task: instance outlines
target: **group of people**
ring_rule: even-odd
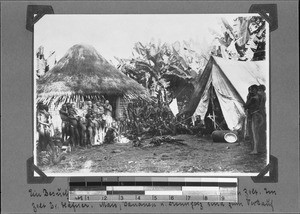
[[[105,139],[105,135],[108,130],[113,124],[112,111],[112,107],[107,99],[106,101],[96,101],[95,102],[89,101],[81,102],[77,109],[74,103],[67,103],[63,104],[59,112],[62,122],[61,126],[62,128],[62,138],[64,142],[66,141],[69,136],[69,141],[72,146],[83,146],[99,145],[103,143]]]
[[[126,132],[128,136],[136,137],[149,136],[149,137],[165,135],[190,134],[200,134],[205,128],[204,124],[199,115],[196,121],[193,125],[190,118],[183,114],[179,114],[175,116],[172,112],[167,102],[161,102],[154,101],[147,103],[144,101],[134,101],[136,102],[129,103],[127,109],[126,114],[124,118],[121,122],[121,127],[127,127],[121,130]]]
[[[259,149],[260,143],[261,142],[265,141],[266,129],[266,111],[265,107],[266,99],[266,92],[265,94],[266,87],[263,85],[251,85],[248,89],[248,94],[246,103],[244,107],[247,113],[247,118],[249,130],[251,130],[252,139],[253,143],[253,149],[251,153],[249,154],[257,154],[259,153]]]
[[[62,138],[63,142],[68,142],[72,146],[80,146],[99,145],[105,143],[109,143],[115,139],[116,135],[122,134],[129,138],[136,139],[145,136],[151,137],[165,135],[190,134],[201,136],[207,132],[206,122],[199,116],[196,117],[196,121],[192,122],[191,118],[187,115],[183,114],[178,114],[174,116],[167,102],[159,102],[157,101],[147,102],[143,100],[135,100],[129,103],[122,117],[118,119],[113,119],[112,114],[112,107],[108,100],[99,100],[95,101],[86,101],[82,102],[76,107],[74,103],[64,103],[59,110],[60,117],[62,122],[61,127]],[[251,154],[259,154],[259,142],[264,140],[266,127],[266,115],[265,104],[266,102],[265,85],[253,85],[248,88],[248,92],[247,100],[244,106],[247,114],[248,129],[251,134],[253,142],[253,150]],[[51,145],[50,139],[53,134],[52,118],[47,106],[42,104],[38,106],[37,117],[37,128],[41,150],[45,150],[47,145]]]

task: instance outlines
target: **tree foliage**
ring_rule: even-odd
[[[266,32],[266,21],[262,18],[258,16],[251,17],[238,17],[232,21],[231,25],[226,19],[222,18],[221,21],[221,25],[222,33],[218,33],[215,29],[210,29],[211,34],[215,36],[215,41],[214,46],[211,51],[213,55],[229,59],[245,61],[256,61],[265,59]]]
[[[174,44],[170,45],[166,43],[163,44],[151,42],[144,44],[137,42],[133,48],[133,57],[130,59],[121,59],[114,57],[118,60],[119,64],[118,68],[124,73],[138,82],[148,89],[151,95],[162,102],[169,102],[177,96],[178,90],[188,86],[191,87],[191,80],[198,74],[189,66],[195,57],[195,56],[187,53],[184,55],[181,53],[183,48],[179,42],[175,42]]]

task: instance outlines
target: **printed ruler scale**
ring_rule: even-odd
[[[188,178],[180,177],[102,177],[89,177],[83,178],[75,177],[69,179],[69,201],[74,202],[106,202],[136,201],[134,202],[143,201],[190,201],[213,202],[238,202],[238,183],[237,178],[206,178],[192,177]]]

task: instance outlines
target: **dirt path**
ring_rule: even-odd
[[[47,173],[81,172],[86,173],[90,172],[121,173],[184,173],[207,172],[230,172],[241,173],[260,172],[266,164],[266,155],[250,155],[251,148],[248,143],[242,142],[233,144],[223,143],[213,143],[210,138],[199,138],[189,135],[178,135],[175,138],[184,140],[182,145],[180,144],[164,143],[160,146],[150,147],[149,140],[144,141],[141,147],[133,147],[132,143],[124,144],[112,144],[99,146],[86,149],[78,149],[66,155],[66,159],[62,161],[58,164],[53,166],[44,167],[43,170]]]

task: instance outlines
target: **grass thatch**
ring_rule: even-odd
[[[46,73],[42,78],[37,81],[37,97],[38,101],[45,101],[47,100],[51,102],[60,100],[71,99],[71,97],[84,98],[82,97],[105,95],[112,96],[125,96],[135,98],[148,96],[146,89],[134,80],[128,77],[113,66],[95,50],[92,46],[84,45],[75,45],[68,50],[68,51],[51,70]]]

